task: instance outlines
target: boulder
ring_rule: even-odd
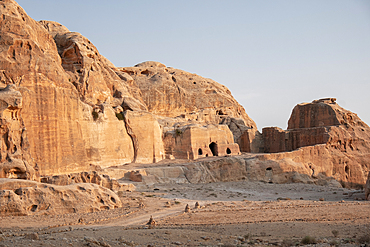
[[[27,181],[19,179],[0,179],[0,215],[5,216],[36,215],[42,215],[74,213],[85,213],[111,209],[123,206],[118,196],[110,190],[97,185],[84,183],[80,184],[73,184],[65,186],[60,186],[40,183],[32,181]]]

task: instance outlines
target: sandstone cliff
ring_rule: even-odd
[[[210,79],[204,78],[198,75],[169,67],[157,62],[143,62],[132,67],[118,68],[118,71],[129,74],[133,79],[135,83],[142,93],[142,97],[147,106],[149,111],[157,115],[171,117],[176,117],[182,114],[201,112],[202,110],[209,109],[215,110],[214,116],[210,116],[206,121],[218,124],[219,120],[216,116],[228,116],[243,119],[248,127],[257,128],[253,120],[249,118],[244,109],[232,96],[230,91],[224,86]]]
[[[370,172],[369,172],[367,180],[365,187],[365,196],[366,200],[369,200],[370,202]]]
[[[70,31],[59,23],[48,21],[37,22],[30,18],[14,0],[1,0],[0,19],[0,57],[1,149],[0,177],[8,177],[34,179],[40,176],[91,171],[91,164],[105,167],[132,162],[157,162],[165,157],[165,147],[162,138],[164,132],[173,130],[176,126],[170,123],[179,122],[184,126],[190,124],[189,119],[197,123],[212,125],[227,124],[234,135],[234,141],[240,142],[241,137],[244,132],[256,133],[257,129],[255,124],[231,95],[230,91],[224,86],[211,80],[183,71],[167,67],[157,62],[145,62],[129,68],[117,68],[99,53],[97,49],[89,40],[78,33]]]
[[[14,144],[24,164],[33,164],[34,168],[42,175],[59,174],[89,170],[89,163],[100,165],[106,165],[119,164],[132,161],[134,154],[133,144],[123,121],[119,121],[113,108],[115,99],[120,100],[129,94],[123,82],[110,67],[110,63],[98,54],[94,45],[83,46],[90,43],[87,39],[76,33],[71,33],[65,28],[54,23],[43,22],[39,23],[31,19],[13,0],[0,1],[1,23],[0,30],[1,38],[0,45],[1,83],[4,87],[11,86],[12,96],[17,95],[19,104],[15,105],[5,100],[2,106],[3,113],[2,120],[4,128],[3,142],[9,143],[9,136],[14,136],[11,142],[21,142],[10,145],[6,144],[2,150],[3,162],[14,162]],[[12,127],[18,130],[17,134],[10,128],[6,127],[10,121],[5,115],[11,115]],[[9,177],[12,172],[7,171],[2,176]],[[5,88],[2,95],[10,90]],[[51,32],[51,36],[45,27]]]
[[[266,153],[279,153],[270,155],[267,159],[282,163],[295,162],[302,163],[304,166],[302,173],[314,176],[321,174],[334,177],[336,179],[352,186],[360,185],[364,185],[370,168],[369,162],[370,158],[370,128],[355,114],[339,106],[334,98],[327,98],[329,99],[316,100],[311,103],[298,104],[293,110],[288,123],[288,130],[284,131],[278,128],[264,128],[263,132],[264,148]]]
[[[161,123],[163,127],[169,127],[171,131],[175,125],[183,123],[187,124],[192,123],[197,123],[212,124],[216,125],[221,124],[227,125],[234,135],[234,141],[244,148],[242,151],[257,151],[253,143],[257,130],[256,124],[246,113],[244,109],[233,97],[229,89],[213,80],[191,73],[181,70],[167,67],[163,64],[158,62],[148,61],[136,65],[132,67],[115,68],[116,73],[127,80],[132,82],[132,85],[140,89],[142,99],[150,112],[162,119]],[[251,140],[245,140],[240,137],[245,133],[249,133]],[[134,110],[139,108],[133,104],[133,107],[127,104],[126,108]]]

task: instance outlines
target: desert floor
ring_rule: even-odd
[[[124,192],[119,194],[124,206],[118,209],[82,214],[22,216],[0,218],[0,246],[182,246],[268,246],[272,245],[283,246],[291,246],[306,241],[305,243],[316,242],[316,246],[365,246],[365,242],[370,240],[370,201],[364,201],[364,191],[304,184],[269,184],[258,182],[239,181],[202,184],[160,184],[140,187],[134,192]],[[156,224],[151,226],[146,224],[152,216]],[[188,203],[191,212],[185,212],[185,207]],[[194,208],[197,201],[201,208]]]

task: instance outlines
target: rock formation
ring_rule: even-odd
[[[256,128],[256,124],[249,117],[245,112],[244,108],[233,98],[230,91],[224,86],[212,80],[187,72],[169,67],[157,62],[143,62],[132,67],[116,68],[121,72],[127,73],[133,80],[142,93],[142,98],[148,107],[148,110],[152,113],[160,116],[175,117],[185,114],[192,114],[201,112],[207,109],[214,110],[214,113],[204,114],[204,121],[212,123],[219,123],[220,119],[226,116],[244,119],[246,126]]]
[[[157,62],[145,62],[129,68],[117,68],[99,53],[97,49],[89,40],[78,33],[70,31],[59,23],[48,21],[37,22],[30,18],[14,0],[2,0],[0,4],[0,37],[0,74],[1,148],[0,177],[6,177],[35,179],[39,176],[45,176],[90,171],[90,164],[106,167],[132,162],[151,163],[165,158],[165,146],[162,140],[162,134],[175,128],[172,123],[181,122],[182,126],[190,124],[187,118],[193,118],[194,122],[209,125],[227,124],[234,135],[234,141],[238,142],[243,132],[257,132],[256,126],[237,102],[226,87],[211,80],[183,71],[167,67]],[[235,145],[233,153],[239,153]]]
[[[333,177],[345,186],[364,186],[370,168],[370,128],[354,114],[338,106],[333,98],[324,99],[297,105],[293,111],[286,131],[275,127],[264,128],[262,134],[258,132],[256,125],[226,87],[212,80],[155,62],[144,62],[131,67],[116,67],[100,54],[95,46],[79,33],[71,32],[59,23],[48,21],[35,22],[14,0],[0,0],[0,177],[26,179],[66,185],[81,182],[93,182],[117,191],[117,183],[95,172],[98,166],[104,169],[129,163],[153,163],[166,158],[195,159],[213,156],[228,156],[222,159],[214,159],[191,162],[183,166],[127,171],[132,180],[143,181],[152,176],[156,182],[171,181],[162,174],[170,174],[174,180],[185,182],[229,181],[242,179],[259,180],[275,183],[296,182],[311,182],[326,183],[324,178]],[[227,157],[241,152],[265,153],[253,156]],[[17,198],[10,191],[10,198]]]
[[[68,185],[75,183],[92,183],[109,189],[115,192],[122,191],[133,191],[135,187],[131,184],[120,184],[117,180],[109,178],[109,175],[104,174],[100,174],[94,170],[90,172],[85,172],[66,174],[50,176],[42,177],[40,182],[51,184],[63,186]]]
[[[293,110],[289,123],[289,128],[285,131],[275,127],[263,128],[263,140],[258,142],[260,151],[265,149],[265,153],[255,154],[246,154],[238,156],[196,161],[182,164],[181,166],[148,168],[140,170],[140,180],[146,183],[164,183],[168,182],[187,183],[203,183],[223,181],[234,181],[244,179],[252,181],[262,181],[270,183],[289,183],[293,182],[314,183],[321,185],[344,186],[361,188],[365,185],[370,168],[369,164],[370,156],[370,128],[353,113],[340,107],[333,98],[329,98],[297,105]],[[201,157],[198,152],[200,148],[203,154],[213,153],[201,146],[212,138],[226,137],[231,135],[226,132],[222,135],[216,135],[218,131],[230,130],[221,128],[201,133],[203,127],[195,126],[183,126],[179,124],[177,128],[166,133],[165,139],[165,146],[171,148],[166,150],[167,154],[171,153],[175,158],[191,154],[197,158]],[[225,143],[233,137],[224,139]],[[222,143],[222,140],[218,139],[218,143]]]
[[[270,154],[269,160],[274,160],[279,163],[294,162],[298,162],[303,163],[304,171],[300,171],[300,173],[316,176],[321,173],[327,176],[331,176],[340,181],[351,186],[364,185],[370,166],[368,162],[370,158],[370,128],[355,114],[339,106],[334,98],[316,100],[311,103],[298,104],[294,109],[288,123],[288,129],[284,131],[278,128],[264,128],[263,133],[264,149],[266,153],[279,153],[277,154]]]
[[[365,196],[366,200],[370,200],[370,172],[369,172],[367,180],[365,187]]]
[[[82,213],[93,212],[121,207],[121,202],[118,196],[110,190],[99,186],[95,184],[73,184],[65,186],[60,186],[40,183],[32,181],[17,179],[6,179],[2,178],[0,181],[0,215],[4,216],[37,215],[51,214]]]
[[[166,148],[166,155],[181,159],[197,159],[202,157],[231,155],[235,155],[240,154],[238,144],[234,143],[233,135],[226,125],[222,125],[214,126],[215,125],[202,126],[193,124],[195,125],[187,125],[181,128],[176,128],[175,130],[166,132],[164,137],[164,141]]]

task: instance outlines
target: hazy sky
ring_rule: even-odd
[[[335,97],[341,106],[356,113],[369,125],[370,117],[370,0],[254,0],[154,0],[67,0],[61,1],[39,0],[18,0],[18,2],[34,20],[54,20],[64,25],[71,31],[76,31],[87,37],[98,49],[101,54],[120,67],[131,66],[144,61],[158,61],[168,66],[181,69],[215,80],[229,88],[236,99],[256,123],[259,129],[269,126],[276,126],[286,129],[290,113],[296,104],[326,97]]]

